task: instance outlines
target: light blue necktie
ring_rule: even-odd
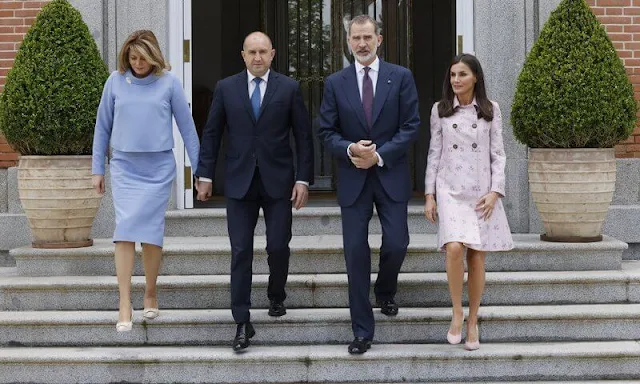
[[[254,81],[256,85],[254,90],[251,96],[251,104],[253,109],[254,115],[256,120],[258,120],[260,112],[261,97],[260,90],[260,82],[263,80],[259,77],[257,77],[252,80]]]

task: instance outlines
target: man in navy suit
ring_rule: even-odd
[[[265,33],[255,32],[248,35],[244,41],[242,55],[247,69],[218,82],[203,135],[196,184],[198,200],[206,200],[212,195],[212,185],[223,129],[227,126],[228,142],[226,153],[225,184],[228,230],[232,251],[231,274],[231,309],[237,328],[232,349],[239,351],[247,348],[255,332],[250,320],[253,243],[254,233],[260,207],[263,211],[266,227],[268,262],[270,273],[267,293],[270,301],[269,316],[283,316],[286,312],[284,301],[286,297],[285,288],[289,265],[292,216],[292,206],[300,210],[308,200],[308,188],[314,177],[311,122],[298,84],[295,80],[269,69],[275,54],[270,38]],[[292,131],[295,142],[297,163],[295,169],[293,154],[289,139]]]
[[[395,299],[398,276],[409,242],[407,218],[407,206],[412,192],[408,153],[417,136],[420,125],[417,92],[411,72],[403,67],[384,62],[377,57],[377,49],[383,40],[376,20],[366,15],[356,16],[350,23],[348,37],[356,62],[326,79],[319,120],[320,124],[319,136],[338,161],[338,201],[341,208],[344,252],[349,283],[349,299],[353,333],[355,337],[347,350],[353,354],[362,354],[370,348],[374,334],[374,319],[369,297],[371,277],[371,259],[368,241],[368,227],[375,205],[383,231],[378,275],[374,289],[377,304],[385,315],[394,316],[399,312]]]

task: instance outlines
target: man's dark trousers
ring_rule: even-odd
[[[280,302],[284,301],[286,297],[285,289],[288,273],[290,252],[289,243],[291,239],[292,209],[292,204],[289,198],[272,198],[266,193],[263,182],[269,182],[261,177],[257,166],[247,194],[241,199],[227,198],[227,219],[232,253],[231,272],[231,305],[233,317],[236,323],[243,323],[250,321],[252,270],[254,235],[255,228],[259,214],[259,208],[263,209],[266,228],[268,262],[270,273],[268,288],[268,299]]]
[[[367,241],[368,237],[369,223],[372,217],[374,203],[378,214],[383,232],[378,275],[374,288],[375,298],[379,301],[392,300],[397,292],[398,274],[404,260],[409,242],[409,237],[407,219],[407,202],[396,202],[389,197],[378,178],[376,168],[370,168],[367,172],[367,177],[361,193],[352,205],[345,207],[341,207],[342,216],[344,252],[349,282],[349,298],[353,332],[355,336],[373,340],[374,334],[374,319],[369,297],[371,277],[371,253]]]

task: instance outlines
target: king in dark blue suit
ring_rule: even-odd
[[[223,131],[227,126],[228,138],[226,155],[225,184],[228,230],[232,251],[231,280],[231,309],[237,328],[232,348],[237,351],[247,348],[255,332],[250,320],[253,244],[254,233],[260,207],[263,211],[266,227],[268,261],[270,272],[267,294],[270,301],[269,316],[281,316],[285,314],[285,286],[288,274],[292,218],[292,206],[298,210],[306,204],[308,197],[308,186],[313,183],[313,146],[310,119],[297,81],[269,69],[275,53],[270,38],[262,32],[254,32],[245,38],[242,54],[247,70],[218,82],[203,135],[196,177],[199,201],[211,197],[213,179]],[[291,132],[295,140],[297,164],[295,168],[293,153],[289,139]]]
[[[385,315],[394,316],[399,312],[395,299],[398,276],[409,243],[407,208],[412,191],[408,153],[411,145],[417,137],[420,125],[417,92],[411,71],[403,67],[384,62],[377,57],[377,48],[382,40],[379,27],[375,20],[365,15],[355,17],[349,24],[349,42],[356,59],[354,64],[328,77],[325,85],[319,120],[319,136],[337,159],[338,167],[338,201],[341,208],[344,251],[349,283],[349,299],[353,333],[355,337],[348,349],[351,354],[362,354],[370,348],[374,335],[374,320],[369,294],[371,279],[371,259],[368,241],[368,227],[375,205],[383,231],[379,270],[374,289],[377,303]]]

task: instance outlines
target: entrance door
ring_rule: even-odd
[[[298,80],[313,124],[315,151],[315,184],[311,188],[311,198],[317,200],[325,196],[333,197],[335,190],[335,163],[316,136],[318,125],[316,117],[321,103],[324,80],[330,74],[350,65],[353,61],[346,38],[348,21],[354,16],[365,13],[375,18],[382,25],[383,43],[378,53],[382,59],[412,69],[420,97],[421,129],[420,138],[411,150],[415,194],[422,194],[429,137],[429,114],[432,104],[440,97],[442,80],[447,65],[455,51],[456,37],[455,18],[456,0],[242,0],[235,1],[216,0],[192,0],[192,52],[193,114],[200,134],[205,124],[214,88],[218,80],[241,71],[245,67],[240,55],[243,39],[249,32],[263,30],[272,38],[276,54],[272,69]],[[224,186],[224,156],[220,155],[215,180],[215,195],[222,196]],[[214,206],[222,201],[214,199],[212,203],[195,202],[196,206]]]
[[[243,41],[246,35],[257,30],[261,30],[261,0],[191,0],[192,79],[192,111],[196,127],[200,138],[205,125],[217,81],[237,73],[245,68],[241,55]],[[225,133],[214,179],[214,198],[208,202],[200,202],[194,199],[194,207],[210,207],[223,205],[224,176],[226,137]]]
[[[421,123],[420,135],[414,147],[414,189],[421,197],[424,193],[424,182],[426,166],[426,160],[430,137],[430,114],[433,104],[441,98],[444,77],[451,59],[455,56],[456,28],[455,20],[456,10],[456,2],[452,0],[418,0],[412,2],[413,42],[413,58],[411,68],[417,85]]]

